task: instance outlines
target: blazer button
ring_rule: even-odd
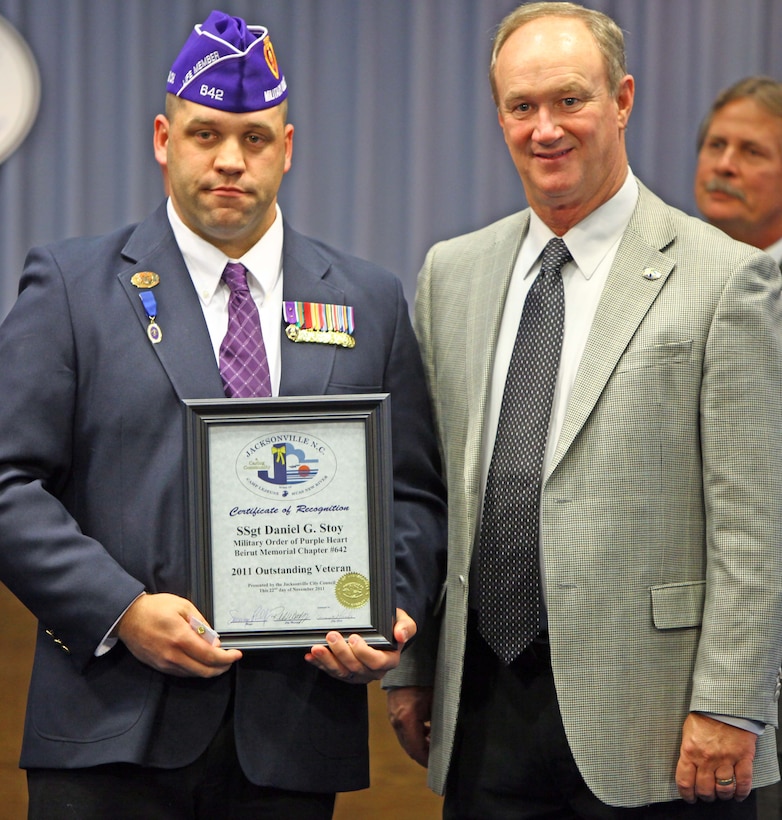
[[[52,638],[53,642],[61,648],[66,654],[70,654],[70,650],[68,646],[64,644],[62,640],[56,637],[53,631],[49,629],[45,630],[45,632],[48,636]]]

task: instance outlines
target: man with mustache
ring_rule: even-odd
[[[719,94],[700,128],[698,138],[698,162],[695,177],[694,190],[697,207],[706,219],[733,238],[765,250],[778,262],[782,262],[782,83],[765,76],[752,76],[741,80]]]

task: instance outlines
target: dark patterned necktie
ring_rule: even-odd
[[[271,384],[269,367],[257,307],[250,293],[244,264],[228,262],[221,278],[230,288],[228,329],[220,347],[219,366],[226,396],[243,398],[271,396]]]
[[[539,513],[543,463],[563,337],[565,305],[561,268],[572,256],[561,238],[552,238],[544,249],[540,271],[526,298],[507,375],[493,453],[487,477],[479,542],[479,631],[497,655],[507,664],[511,663],[538,634],[540,622]]]

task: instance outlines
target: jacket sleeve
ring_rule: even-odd
[[[72,307],[61,273],[52,254],[44,248],[30,252],[21,282],[19,299],[0,328],[0,455],[0,579],[69,650],[74,661],[82,666],[90,659],[103,636],[127,606],[145,587],[120,567],[99,542],[84,533],[62,500],[67,497],[78,503],[74,481],[74,430],[81,403],[90,401],[90,387],[80,376],[75,337],[81,330],[74,326]],[[79,453],[80,463],[86,463],[89,453]]]
[[[701,400],[701,438],[704,496],[707,513],[707,550],[706,591],[701,636],[694,674],[690,709],[737,716],[776,726],[777,708],[774,696],[782,651],[782,456],[782,310],[780,304],[780,270],[760,253],[737,268],[724,289],[716,309],[705,352]]]

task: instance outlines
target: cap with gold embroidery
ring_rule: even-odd
[[[236,113],[242,113],[269,108],[280,104],[287,96],[287,83],[278,65],[267,28],[245,24],[245,20],[214,10],[202,24],[197,24],[173,64],[168,76],[167,91],[175,95],[206,106]]]

